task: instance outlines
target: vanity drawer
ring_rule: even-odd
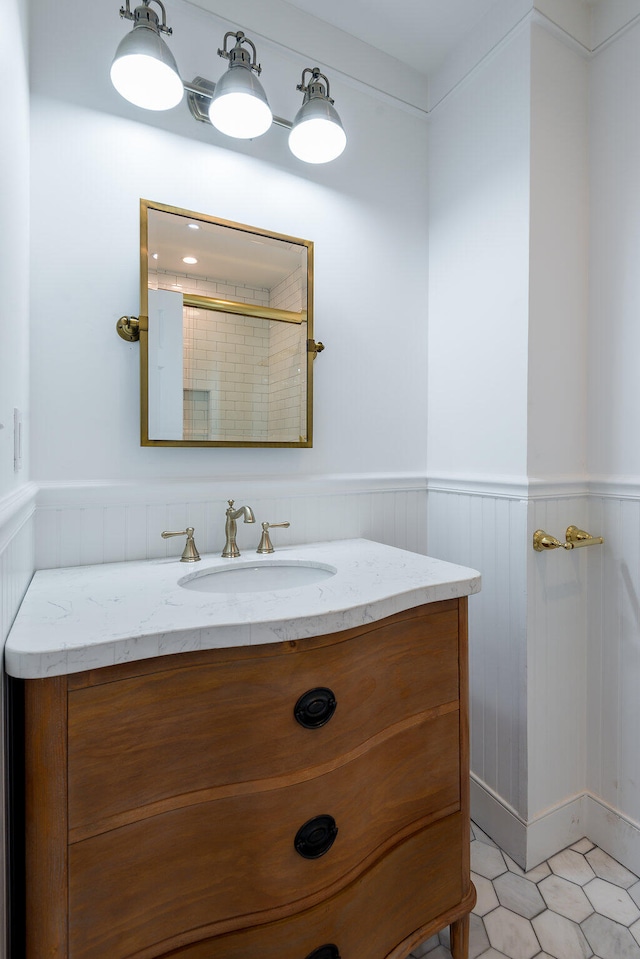
[[[68,698],[69,824],[74,840],[128,820],[132,810],[153,804],[172,804],[173,798],[275,777],[280,781],[335,762],[338,756],[350,754],[391,727],[427,711],[458,700],[458,601],[448,601],[415,609],[364,627],[324,637],[247,650],[177,655],[161,661],[154,672],[142,664],[104,669],[75,679]],[[319,728],[306,728],[294,719],[294,705],[305,692],[329,687],[338,703],[332,718]]]
[[[446,706],[440,714],[403,726],[401,731],[367,745],[361,753],[316,778],[278,785],[252,784],[249,791],[239,788],[234,795],[182,806],[75,843],[69,847],[71,938],[73,959],[119,959],[140,952],[152,957],[154,942],[179,942],[180,936],[202,928],[212,930],[246,924],[249,915],[274,911],[333,893],[393,848],[404,837],[445,816],[452,823],[460,806],[459,711]],[[328,851],[316,858],[304,858],[293,846],[299,828],[318,815],[332,816],[339,831]],[[441,880],[454,901],[459,891],[460,870],[447,869]],[[441,910],[442,889],[437,888],[428,909]],[[452,848],[435,855],[455,858],[460,854]],[[424,860],[424,872],[429,873],[432,851]],[[411,905],[424,917],[424,901]],[[131,876],[135,876],[136,896],[130,894]],[[416,884],[422,891],[425,879]]]
[[[326,901],[292,917],[212,939],[192,932],[192,943],[172,951],[174,943],[158,942],[157,949],[147,955],[177,959],[305,959],[323,944],[336,944],[342,959],[371,959],[375,957],[405,957],[407,949],[398,953],[398,930],[404,930],[404,936],[428,928],[429,923],[456,907],[466,894],[459,866],[461,856],[463,825],[460,815],[453,815],[400,843],[354,882]],[[425,938],[425,933],[421,938],[415,935],[408,948]]]

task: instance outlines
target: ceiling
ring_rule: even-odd
[[[437,70],[449,52],[475,29],[498,0],[321,0],[284,0],[289,4],[354,36],[400,60],[408,60],[415,69],[425,75]],[[582,0],[591,6],[597,0]]]
[[[392,0],[323,0],[319,5],[318,0],[285,0],[290,4],[354,36],[400,60],[408,60],[414,68],[423,73],[428,73],[438,68],[448,52],[481,22],[496,0]]]

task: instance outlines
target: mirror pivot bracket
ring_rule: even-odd
[[[140,318],[132,316],[121,316],[116,323],[116,328],[119,336],[129,342],[133,342],[139,340],[140,332]]]
[[[324,344],[320,341],[316,341],[313,339],[307,339],[307,348],[308,352],[312,352],[314,361],[317,357],[318,353],[322,352],[325,348]]]

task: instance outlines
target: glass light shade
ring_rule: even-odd
[[[297,114],[288,140],[291,151],[299,159],[309,163],[325,163],[337,158],[344,151],[346,144],[346,136],[337,112],[325,97],[313,97],[304,103]]]
[[[128,101],[141,108],[156,111],[174,108],[183,98],[184,89],[175,60],[171,52],[156,30],[145,25],[137,25],[123,39],[119,45],[111,67],[111,80],[117,91]]]
[[[222,133],[235,138],[250,139],[264,134],[272,124],[272,113],[265,93],[261,85],[249,68],[241,64],[232,64],[217,83],[209,108],[209,117],[213,125]]]

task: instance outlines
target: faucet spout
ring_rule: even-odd
[[[255,523],[255,518],[252,509],[248,506],[243,506],[234,510],[234,500],[229,500],[226,512],[225,530],[226,540],[224,549],[221,555],[224,558],[233,558],[241,556],[236,542],[237,520],[242,516],[244,523]]]

